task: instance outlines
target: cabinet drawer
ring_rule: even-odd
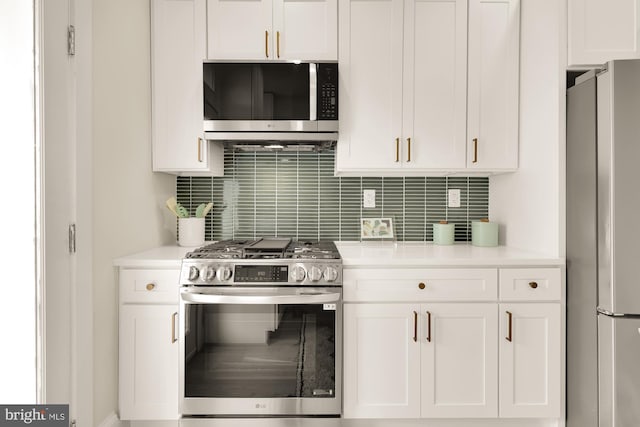
[[[344,269],[343,274],[343,292],[345,301],[410,301],[414,302],[447,301],[484,301],[497,299],[497,269]]]
[[[180,270],[141,270],[121,269],[119,277],[120,287],[120,298],[122,303],[130,303],[134,302],[143,303],[177,303],[179,300],[179,282]]]
[[[508,300],[553,301],[561,299],[561,268],[531,268],[529,269],[500,269],[499,274],[499,287],[501,300]]]

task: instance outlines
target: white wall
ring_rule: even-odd
[[[93,142],[93,210],[94,242],[93,246],[94,312],[94,425],[98,425],[117,408],[118,357],[117,286],[115,271],[111,264],[113,258],[175,241],[175,233],[164,220],[164,201],[175,193],[175,177],[151,172],[150,117],[150,23],[149,0],[94,0],[93,9]]]
[[[566,43],[566,0],[521,0],[520,101],[520,139],[519,168],[516,173],[490,177],[490,218],[500,224],[501,243],[511,246],[555,256],[564,256],[564,201],[565,91]]]

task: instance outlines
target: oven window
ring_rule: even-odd
[[[335,306],[319,304],[291,305],[207,305],[189,304],[186,314],[190,328],[185,337],[185,397],[245,398],[250,397],[270,398],[301,397],[325,398],[335,396],[335,345],[336,315]]]
[[[309,64],[277,63],[265,64],[223,63],[203,63],[204,114],[205,120],[310,120],[310,77]]]

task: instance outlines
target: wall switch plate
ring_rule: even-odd
[[[461,190],[459,189],[449,189],[448,192],[448,207],[451,208],[459,208],[461,205]]]
[[[363,207],[366,208],[374,208],[376,207],[375,198],[375,190],[363,190]]]

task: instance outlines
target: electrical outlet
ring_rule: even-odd
[[[366,208],[374,208],[376,207],[375,198],[376,198],[375,194],[375,190],[363,190],[363,207]]]
[[[461,194],[460,189],[449,189],[448,192],[448,207],[451,208],[459,208],[461,205]]]

